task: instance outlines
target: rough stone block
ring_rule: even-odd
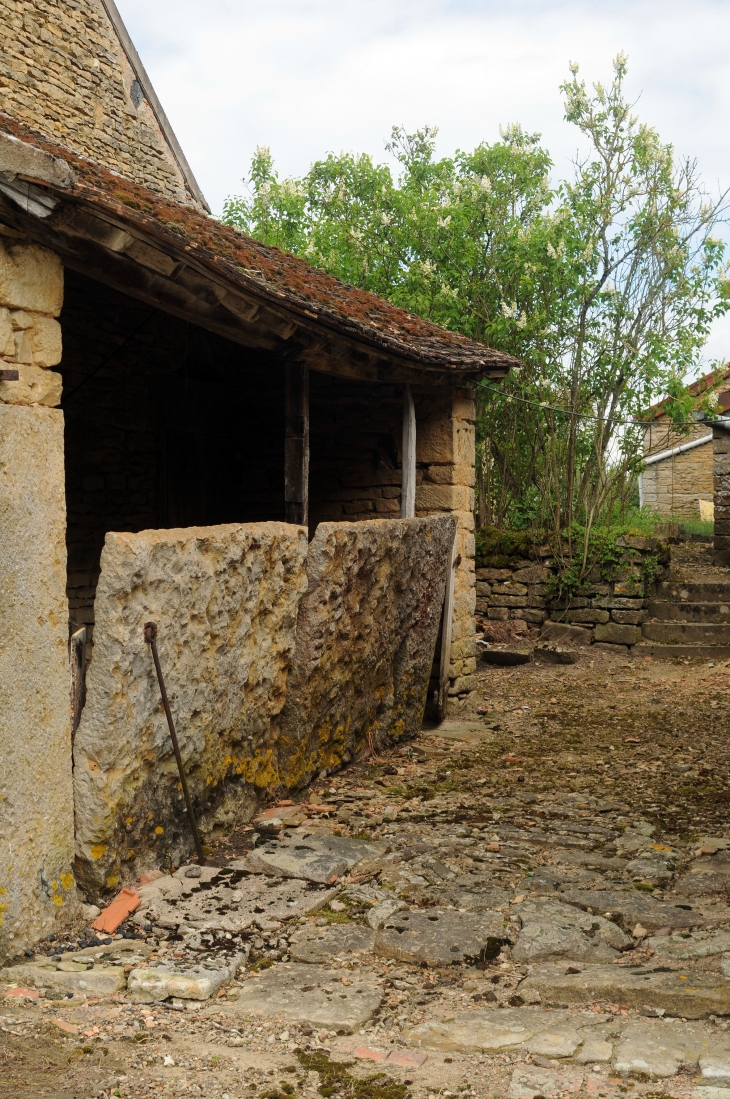
[[[457,425],[450,417],[438,420],[432,420],[418,423],[416,442],[417,461],[424,464],[437,463],[445,464],[454,462],[456,455],[457,444],[456,439]]]
[[[520,617],[526,621],[532,623],[542,624],[545,620],[547,613],[545,610],[532,607],[528,607],[523,609],[520,613]]]
[[[572,623],[599,624],[604,624],[608,622],[610,618],[609,612],[596,608],[588,608],[584,609],[555,612],[551,617],[557,621],[566,621]]]
[[[10,318],[10,311],[6,308],[0,306],[0,358],[13,359],[15,355],[15,343],[12,324]]]
[[[235,954],[227,959],[227,963],[214,968],[197,964],[184,971],[176,971],[168,965],[159,965],[155,967],[133,969],[129,974],[127,988],[132,1001],[147,1003],[160,1002],[170,998],[201,1000],[209,999],[225,984],[234,978],[238,967],[244,959],[244,954]]]
[[[541,640],[574,645],[590,645],[592,638],[592,631],[582,627],[553,622],[545,622],[541,631]]]
[[[329,769],[348,757],[364,742],[415,733],[420,728],[439,626],[446,577],[456,526],[454,517],[442,515],[419,519],[320,524],[310,544],[307,571],[308,588],[299,611],[296,646],[278,744],[279,773],[288,785],[296,785],[323,769]]]
[[[418,510],[430,512],[459,511],[470,510],[473,503],[473,490],[467,486],[423,484],[416,487],[416,506]]]
[[[54,407],[60,404],[62,392],[62,375],[56,372],[44,369],[39,366],[19,364],[15,367],[18,371],[19,377],[17,381],[0,381],[0,402],[7,404],[26,405],[42,405]]]
[[[37,366],[45,368],[56,365],[61,362],[62,354],[62,334],[59,322],[49,317],[37,315],[33,317],[33,325],[28,331],[28,336],[32,357],[32,363]]]
[[[213,823],[215,812],[233,814],[246,797],[246,784],[265,785],[277,781],[276,763],[271,741],[271,722],[282,710],[294,644],[297,611],[306,583],[306,531],[277,522],[107,534],[95,604],[95,646],[87,681],[87,701],[75,743],[75,796],[78,867],[91,896],[117,885],[123,862],[126,877],[168,857],[179,865],[193,846],[149,646],[144,643],[143,624],[150,619],[159,625],[158,649],[191,791],[204,830]]]
[[[631,625],[635,626],[640,625],[646,620],[648,613],[646,610],[631,610],[627,611],[617,610],[612,610],[611,615],[613,621],[623,625]]]
[[[504,568],[476,568],[476,575],[477,581],[507,581],[511,579],[513,575],[512,569]]]
[[[609,623],[597,625],[595,629],[595,640],[615,644],[633,645],[639,642],[642,636],[641,627],[610,622]]]
[[[63,300],[63,270],[60,258],[54,253],[40,245],[23,242],[8,244],[3,238],[0,242],[0,305],[17,309],[24,309],[57,317],[61,311]]]
[[[497,912],[471,913],[456,912],[448,909],[433,908],[426,911],[408,910],[395,913],[376,934],[374,950],[376,954],[417,964],[422,963],[432,966],[447,966],[465,961],[496,957],[502,945],[512,941],[512,934],[502,914]]]
[[[74,846],[72,797],[66,580],[66,523],[62,412],[45,408],[0,404],[0,669],[0,753],[4,789],[0,809],[0,958],[16,955],[51,931],[55,918],[63,919],[74,908],[75,890],[71,872]]]

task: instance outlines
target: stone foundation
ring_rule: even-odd
[[[714,542],[715,564],[721,566],[730,566],[730,432],[720,427],[713,427],[713,441],[712,445],[714,494]]]

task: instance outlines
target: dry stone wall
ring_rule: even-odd
[[[108,19],[101,0],[0,0],[0,106],[5,113],[130,179],[176,201],[191,202],[181,174]]]
[[[415,734],[422,721],[456,524],[449,515],[410,520],[374,520],[357,523],[320,523],[310,545],[307,567],[308,588],[300,606],[296,646],[279,741],[280,776],[286,786],[300,785],[322,769],[328,769],[350,759],[358,747],[368,743],[376,748],[387,740]]]
[[[178,863],[190,849],[190,832],[150,649],[143,637],[144,622],[154,620],[159,626],[158,649],[193,799],[199,807],[204,832],[254,807],[253,789],[276,782],[276,719],[283,706],[295,637],[298,605],[306,586],[306,530],[277,522],[107,535],[96,601],[96,644],[87,679],[87,701],[75,741],[74,775],[78,868],[80,878],[91,893],[113,888],[121,877],[161,862],[164,856]]]
[[[647,606],[653,583],[662,577],[667,558],[666,547],[654,537],[627,536],[616,545],[624,551],[611,579],[588,578],[577,593],[570,596],[556,596],[559,569],[550,549],[546,547],[532,559],[518,559],[492,566],[484,564],[476,569],[476,611],[482,625],[495,621],[523,622],[524,628],[540,626],[543,637],[548,640],[569,639],[578,644],[596,643],[629,646],[641,641],[641,626],[647,617]]]

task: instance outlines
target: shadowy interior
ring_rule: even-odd
[[[284,360],[280,353],[249,349],[141,303],[80,274],[67,269],[62,321],[64,348],[62,366],[66,445],[68,584],[71,630],[93,625],[93,605],[101,552],[106,532],[239,522],[284,521]],[[310,378],[310,534],[321,521],[398,516],[401,481],[399,449],[402,399],[400,387],[355,382],[312,372]]]

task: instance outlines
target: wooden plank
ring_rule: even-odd
[[[443,721],[447,717],[449,676],[454,598],[455,570],[457,565],[456,548],[456,531],[447,573],[442,617],[440,666],[437,709],[439,720]]]
[[[72,743],[80,721],[85,701],[85,694],[87,631],[83,626],[72,635],[69,645],[69,653],[71,676],[72,739]]]
[[[297,363],[290,363],[286,365],[285,388],[285,519],[287,523],[308,526],[308,494],[310,446],[309,441],[309,368]]]
[[[403,385],[403,416],[401,518],[413,518],[415,514],[416,465],[416,423],[415,408],[410,385]]]

